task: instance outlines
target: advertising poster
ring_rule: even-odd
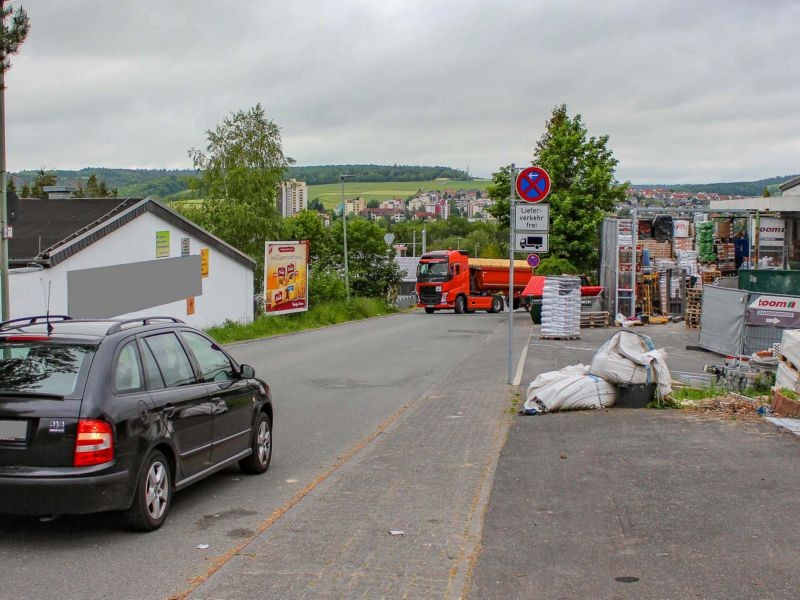
[[[785,226],[785,220],[781,218],[769,217],[761,217],[759,225],[759,243],[761,248],[781,248],[784,246]],[[753,245],[755,242],[755,220],[753,220],[751,230],[751,238]]]
[[[308,280],[308,241],[284,241],[282,242],[266,242],[265,253],[265,277],[264,281],[265,313],[269,315],[285,314],[304,311],[308,310],[307,284]]]
[[[170,256],[170,231],[156,231],[156,258],[162,258]]]

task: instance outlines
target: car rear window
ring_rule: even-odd
[[[36,342],[0,342],[0,392],[50,394],[67,397],[83,391],[76,388],[89,366],[94,352],[94,347],[85,345],[34,341]]]

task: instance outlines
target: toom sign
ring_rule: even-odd
[[[785,228],[786,226],[783,219],[772,217],[761,217],[759,225],[759,247],[784,247]],[[755,221],[753,221],[751,235],[751,239],[755,241]]]
[[[800,298],[788,296],[774,296],[764,295],[757,298],[748,305],[746,320],[748,325],[769,325],[784,328],[800,328]]]

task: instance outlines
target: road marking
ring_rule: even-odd
[[[358,443],[342,456],[327,470],[298,492],[294,496],[259,525],[254,534],[247,539],[213,560],[212,565],[204,574],[189,578],[190,587],[170,597],[169,600],[185,600],[201,585],[247,547],[313,490],[326,480],[380,435],[414,404],[427,396],[423,395],[402,406],[386,420],[378,426],[376,430]]]
[[[515,377],[513,383],[514,386],[519,386],[521,381],[522,373],[524,367],[528,349],[530,345],[530,341],[532,334],[533,328],[532,325],[529,331],[529,336],[527,341],[523,348],[517,367]]]

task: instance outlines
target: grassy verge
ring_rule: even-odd
[[[260,316],[254,322],[247,324],[228,322],[221,326],[210,328],[205,331],[221,344],[229,343],[312,329],[324,326],[394,313],[398,310],[381,299],[365,298],[353,298],[349,301],[338,301],[314,305],[306,312],[274,316]]]

